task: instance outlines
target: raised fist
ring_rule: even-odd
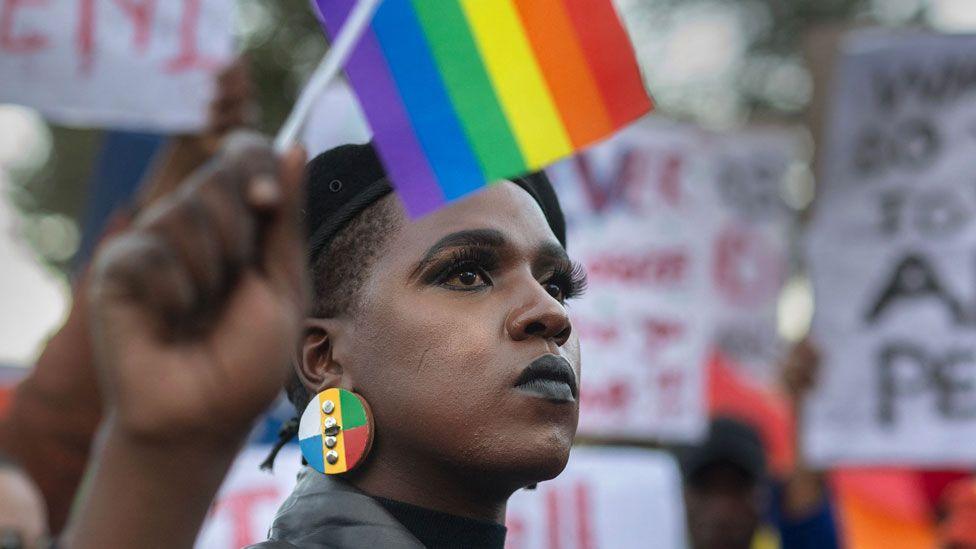
[[[149,441],[210,440],[239,442],[259,415],[277,395],[289,370],[289,359],[304,313],[306,289],[303,238],[298,215],[302,197],[304,153],[296,149],[278,159],[265,138],[251,133],[231,135],[218,156],[192,175],[181,187],[140,214],[130,230],[114,239],[96,258],[91,283],[94,346],[107,419],[128,435]]]

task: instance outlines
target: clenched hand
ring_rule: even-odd
[[[91,289],[96,357],[109,422],[128,436],[162,443],[185,440],[239,442],[256,418],[276,396],[288,372],[289,356],[305,311],[304,244],[298,220],[305,154],[296,149],[278,159],[266,139],[255,134],[232,134],[220,154],[172,194],[141,214],[130,231],[116,238],[96,259]]]

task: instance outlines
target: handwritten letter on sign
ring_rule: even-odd
[[[673,458],[664,452],[632,448],[596,447],[577,447],[572,452],[566,469],[556,479],[538,484],[537,490],[519,490],[508,502],[506,522],[508,530],[506,549],[592,549],[601,548],[634,549],[652,547],[659,549],[682,549],[688,547],[680,471]]]
[[[712,265],[711,270],[713,338],[716,346],[742,374],[759,381],[769,382],[775,378],[775,365],[781,350],[776,327],[777,303],[789,266],[789,238],[793,213],[782,198],[785,179],[789,170],[799,162],[800,145],[795,134],[787,129],[744,130],[733,134],[705,134],[708,144],[703,151],[712,164],[715,200],[720,203],[721,221],[712,243]]]
[[[232,58],[234,0],[0,0],[0,101],[37,108],[51,121],[67,125],[172,132],[194,130],[205,122],[207,105],[213,91],[212,75]]]
[[[708,321],[711,226],[719,217],[709,196],[708,174],[698,156],[696,133],[690,128],[645,121],[631,127],[609,141],[549,170],[567,215],[569,251],[587,267],[590,284],[586,295],[569,307],[581,341],[583,366],[579,435],[598,438],[627,438],[690,441],[700,436],[705,426],[703,363],[712,336]]]
[[[835,83],[837,87],[823,161],[823,174],[809,250],[817,305],[813,333],[823,352],[822,380],[811,401],[806,428],[807,450],[816,463],[939,465],[976,462],[976,184],[976,51],[976,36],[857,34],[845,44]]]

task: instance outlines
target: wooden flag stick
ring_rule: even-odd
[[[351,12],[347,20],[310,78],[285,122],[275,138],[274,149],[280,154],[290,148],[296,141],[316,100],[336,76],[345,64],[359,40],[368,27],[377,8],[382,0],[360,0]]]

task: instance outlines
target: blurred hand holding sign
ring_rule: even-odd
[[[806,447],[814,463],[939,465],[976,462],[976,220],[976,91],[976,37],[866,32],[853,35],[845,42],[835,76],[833,106],[825,142],[821,187],[808,248],[817,303],[813,329],[823,355],[822,377],[807,413]]]
[[[50,120],[63,125],[155,131],[169,133],[194,131],[205,123],[215,73],[235,56],[233,34],[234,0],[0,0],[0,102],[16,103],[38,109]]]
[[[555,549],[640,548],[650,546],[662,549],[682,549],[687,547],[680,472],[672,457],[664,452],[627,448],[575,448],[566,469],[557,479],[539,484],[538,489],[519,491],[510,499],[507,510],[507,549]],[[224,482],[195,545],[202,549],[235,549],[264,540],[277,509],[293,489],[301,458],[297,445],[289,445],[282,450],[276,461],[274,475],[258,469],[268,450],[266,446],[249,446],[241,453]]]

